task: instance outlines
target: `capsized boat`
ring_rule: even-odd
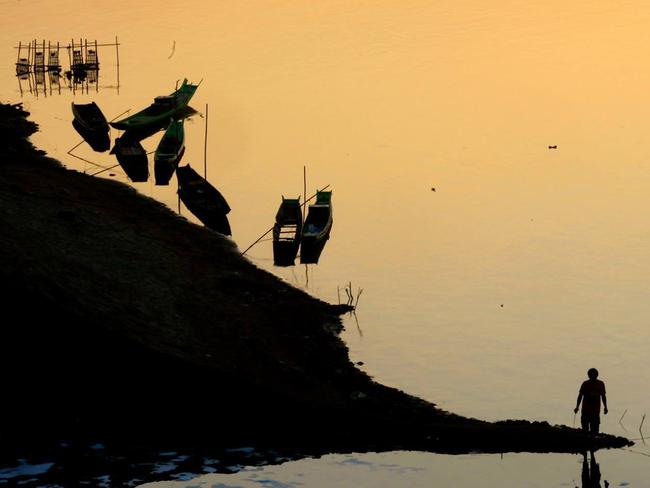
[[[332,191],[317,191],[316,199],[316,203],[308,206],[308,213],[303,226],[302,233],[300,255],[300,262],[307,264],[318,263],[320,255],[329,237],[333,222],[333,215],[331,197]]]
[[[177,120],[170,123],[165,133],[158,144],[154,157],[154,167],[155,181],[156,185],[167,185],[178,165],[184,153],[185,149],[184,141],[185,137],[183,120]]]
[[[182,85],[170,95],[155,97],[154,103],[145,109],[121,120],[109,123],[112,127],[122,130],[141,131],[152,127],[161,126],[167,126],[169,120],[184,110],[196,91],[199,85],[190,84],[185,78]]]
[[[300,244],[302,233],[303,224],[302,219],[302,210],[300,202],[300,198],[294,199],[284,197],[276,215],[275,223],[273,229],[273,248],[274,264],[277,266],[293,266]]]
[[[72,112],[74,117],[72,124],[75,129],[90,146],[97,152],[102,152],[107,151],[110,147],[110,143],[109,126],[105,116],[95,102],[87,104],[78,104],[72,103]]]
[[[178,191],[179,197],[189,211],[199,219],[205,226],[222,234],[229,236],[231,235],[231,230],[229,222],[226,216],[231,210],[223,195],[205,179],[201,176],[189,165],[177,167]]]
[[[139,141],[123,136],[116,139],[111,154],[115,154],[120,165],[132,182],[146,182],[149,176],[148,161],[146,152]]]

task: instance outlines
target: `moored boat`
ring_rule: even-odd
[[[189,165],[179,166],[176,171],[178,180],[178,193],[181,200],[187,209],[201,221],[205,226],[222,234],[230,236],[231,230],[227,215],[231,209],[223,196],[217,189],[201,176]]]
[[[333,222],[333,214],[331,198],[332,191],[317,191],[316,199],[316,203],[308,206],[308,213],[303,226],[302,233],[300,253],[300,262],[305,264],[318,263],[321,253],[329,237]]]
[[[72,123],[74,128],[93,149],[98,152],[104,152],[110,148],[110,144],[109,125],[104,115],[95,102],[88,104],[78,104],[72,103],[72,111],[74,118]]]
[[[295,199],[285,198],[283,195],[281,204],[276,215],[276,220],[273,229],[273,248],[274,264],[277,266],[293,266],[300,244],[302,233],[303,224],[302,219],[302,210],[300,202],[300,198]]]
[[[190,83],[185,78],[182,85],[170,95],[155,97],[154,103],[145,109],[135,114],[125,118],[119,121],[111,122],[110,125],[117,129],[124,130],[139,131],[148,129],[152,127],[165,126],[169,123],[169,119],[174,117],[185,109],[199,86]]]
[[[111,153],[115,154],[120,165],[132,182],[147,182],[149,174],[148,161],[146,152],[139,141],[122,136],[116,139]]]
[[[178,165],[184,153],[185,149],[184,140],[185,140],[184,125],[182,119],[177,121],[172,121],[160,141],[155,152],[154,159],[154,167],[155,181],[156,185],[167,185]]]

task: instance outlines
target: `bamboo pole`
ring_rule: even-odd
[[[205,125],[204,148],[204,178],[207,182],[207,149],[208,127],[208,105],[206,102],[205,113]]]
[[[241,254],[241,256],[245,255],[247,251],[249,251],[252,247],[258,243],[275,228],[273,226],[263,234],[244,251]],[[303,207],[317,195],[318,191],[323,191],[327,189],[330,185],[328,184],[320,190],[318,190],[316,194],[313,195],[307,200],[301,204],[301,207]]]
[[[92,174],[91,175],[91,176],[95,176],[107,171],[108,171],[117,167],[121,165],[117,164],[108,168],[106,168],[96,173]]]
[[[72,49],[69,45],[67,48],[67,50],[69,58],[69,63],[71,71],[72,69]]]
[[[120,72],[119,51],[119,47],[118,38],[116,35],[115,40],[116,53],[117,65],[117,85],[118,93],[119,95],[120,79]]]
[[[306,178],[306,165],[304,165],[303,168],[303,200],[307,201],[306,200],[306,185],[307,187]],[[301,213],[302,223],[304,224],[305,219],[306,217],[305,212],[302,212],[302,206],[301,209]]]
[[[619,423],[622,423],[622,421],[628,410],[629,409],[626,409],[619,420]]]
[[[86,159],[76,155],[74,153],[70,152],[68,152],[69,155],[87,163],[91,164],[94,166],[102,168],[106,168],[104,166]]]
[[[127,113],[130,112],[131,109],[127,109],[127,110],[114,117],[114,118],[109,121],[109,122],[113,122],[114,121],[118,118]]]

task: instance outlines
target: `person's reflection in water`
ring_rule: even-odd
[[[596,462],[594,452],[590,450],[590,460],[588,460],[587,451],[583,452],[582,477],[581,475],[582,483],[582,488],[603,488],[601,484],[601,474],[599,464]],[[609,488],[609,484],[607,480],[604,481],[604,488]]]

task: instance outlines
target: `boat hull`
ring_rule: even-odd
[[[308,214],[303,227],[302,239],[300,253],[300,262],[304,264],[317,264],[321,254],[326,243],[330,236],[331,229],[333,224],[333,209],[331,203],[331,192],[317,192],[317,204],[309,206]]]
[[[300,198],[294,199],[285,199],[284,197],[276,215],[276,220],[273,229],[273,246],[274,266],[293,266],[300,244],[302,233],[302,208],[300,204]]]
[[[322,252],[328,240],[329,240],[331,227],[326,233],[318,236],[303,236],[300,248],[300,264],[318,264]]]
[[[87,130],[87,128],[83,126],[75,119],[71,122],[77,132],[92,149],[96,152],[107,152],[110,148],[110,137],[109,132]]]
[[[295,265],[295,261],[300,245],[300,241],[290,242],[292,241],[273,241],[273,248],[274,266],[286,267]]]
[[[188,165],[177,168],[177,175],[179,186],[178,193],[181,200],[188,210],[207,227],[220,233],[228,236],[232,235],[230,225],[226,214],[230,212],[230,208],[222,194],[213,186],[197,173]]]
[[[179,89],[167,97],[157,97],[153,104],[141,111],[133,115],[119,121],[111,122],[110,125],[118,130],[145,131],[152,127],[167,126],[170,120],[175,118],[185,110],[190,100],[196,91],[199,85],[192,85],[185,79]]]
[[[95,152],[106,152],[110,147],[110,143],[109,126],[104,115],[96,104],[93,102],[89,104],[78,104],[72,103],[72,108],[73,118],[72,124],[75,129],[91,147]]]
[[[112,151],[116,156],[118,162],[126,174],[132,182],[147,182],[149,176],[148,159],[145,150],[138,141],[128,140],[123,140],[123,138],[118,138]]]
[[[185,151],[184,140],[185,140],[183,120],[179,121],[172,121],[160,141],[155,153],[154,160],[154,169],[156,185],[167,185],[178,165]]]
[[[155,158],[154,163],[154,167],[155,185],[168,185],[185,152],[185,147],[183,147],[178,155],[172,158]]]

